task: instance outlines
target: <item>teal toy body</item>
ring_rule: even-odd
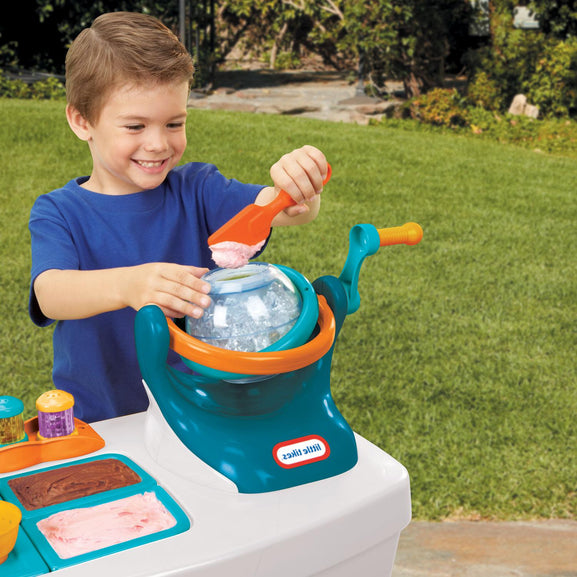
[[[359,308],[358,281],[359,271],[365,257],[376,252],[381,244],[378,230],[371,225],[358,225],[351,230],[349,254],[341,277],[324,276],[312,283],[316,300],[325,299],[334,319],[334,339],[329,349],[317,359],[301,367],[269,374],[257,371],[253,374],[213,370],[203,371],[195,358],[184,359],[199,371],[189,374],[173,369],[166,362],[171,342],[168,321],[160,309],[153,305],[143,307],[136,316],[135,333],[138,359],[143,377],[166,422],[186,447],[206,464],[233,482],[241,493],[260,493],[284,489],[323,479],[346,472],[357,464],[357,450],[354,433],[334,403],[330,388],[330,371],[335,342],[347,315]],[[308,283],[298,281],[299,290],[309,290]],[[311,341],[319,330],[309,328]],[[294,277],[300,274],[284,267]],[[193,339],[189,335],[183,334],[182,339]]]

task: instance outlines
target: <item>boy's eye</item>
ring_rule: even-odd
[[[132,125],[126,125],[127,130],[132,131],[138,131],[143,129],[145,125],[141,124],[134,124]]]
[[[182,128],[185,124],[184,122],[173,122],[175,123],[170,123],[166,126],[170,129],[178,129]]]

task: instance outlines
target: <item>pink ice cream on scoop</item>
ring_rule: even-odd
[[[263,246],[265,241],[264,240],[254,245],[249,245],[242,243],[230,241],[224,241],[210,246],[212,253],[212,257],[217,266],[224,268],[238,268],[246,265],[249,261]]]
[[[177,522],[153,492],[146,492],[118,500],[86,508],[71,509],[56,513],[38,522],[38,527],[60,558],[66,559],[164,530],[175,526]]]

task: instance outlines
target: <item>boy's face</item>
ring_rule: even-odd
[[[129,194],[157,187],[164,181],[168,172],[178,164],[186,147],[185,125],[189,91],[188,82],[174,84],[164,84],[148,87],[122,87],[111,92],[95,124],[86,123],[86,136],[93,159],[93,170],[89,179],[83,186],[95,192],[114,195]]]

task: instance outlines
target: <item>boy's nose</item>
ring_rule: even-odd
[[[147,152],[154,152],[166,150],[168,145],[166,135],[161,131],[150,131],[148,135],[145,143],[144,148]]]

